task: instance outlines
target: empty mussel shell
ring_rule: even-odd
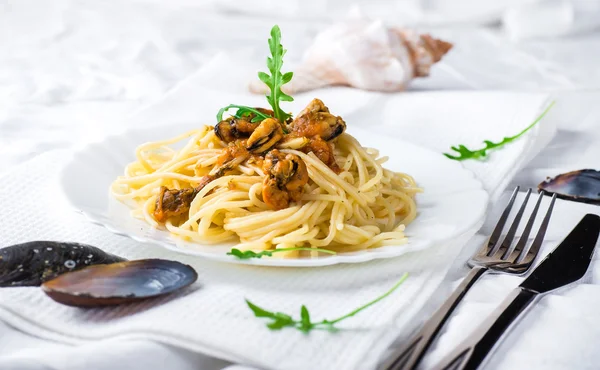
[[[43,282],[51,279],[63,273],[80,269],[87,266],[125,261],[123,258],[107,253],[96,247],[79,243],[47,241],[34,241],[15,245],[0,249],[0,287],[38,286]]]
[[[550,194],[556,194],[559,198],[581,202],[597,204],[600,204],[600,172],[592,169],[584,169],[561,174],[553,178],[548,178],[538,185],[538,191]]]
[[[65,305],[81,307],[96,307],[136,302],[144,299],[164,295],[189,286],[197,280],[197,272],[190,266],[174,261],[158,259],[147,259],[92,266],[73,272],[63,274],[52,280],[45,282],[42,286],[43,291],[54,300]]]

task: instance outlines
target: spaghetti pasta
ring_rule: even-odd
[[[335,166],[325,163],[317,150],[310,151],[279,146],[280,158],[297,158],[305,165],[309,179],[299,187],[300,192],[291,197],[288,207],[274,209],[264,198],[267,173],[264,166],[265,157],[248,154],[220,176],[212,176],[221,156],[228,147],[211,126],[205,126],[170,139],[143,144],[136,149],[136,161],[125,167],[125,174],[114,181],[111,187],[112,196],[128,204],[133,208],[133,215],[156,227],[163,223],[155,214],[162,187],[181,192],[190,198],[189,209],[181,214],[168,217],[163,226],[174,235],[192,241],[210,244],[239,240],[237,248],[257,250],[297,247],[325,248],[338,252],[359,250],[387,245],[401,245],[407,241],[404,232],[404,227],[416,217],[417,207],[413,196],[420,190],[411,176],[386,169],[382,166],[388,158],[380,157],[377,150],[362,147],[356,139],[345,132],[326,144],[332,147]],[[204,182],[203,187],[197,185]]]

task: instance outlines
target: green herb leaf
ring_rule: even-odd
[[[236,257],[240,259],[261,258],[264,256],[272,256],[271,251],[267,251],[255,252],[250,250],[242,251],[238,249],[234,248],[232,248],[227,254],[227,255],[231,255]]]
[[[227,255],[231,255],[235,256],[239,258],[243,258],[244,257],[244,253],[240,250],[235,248],[232,248],[227,254]]]
[[[283,319],[276,319],[274,322],[267,324],[267,327],[272,330],[279,330],[284,327],[291,326],[295,326],[295,322],[290,318],[289,320]]]
[[[278,320],[289,321],[293,321],[292,317],[286,314],[280,312],[276,312],[275,314],[275,318]]]
[[[291,115],[283,111],[279,104],[282,101],[293,101],[292,97],[282,92],[281,87],[292,80],[293,72],[281,73],[281,69],[283,64],[283,57],[286,51],[281,44],[281,33],[279,26],[275,25],[271,30],[271,37],[268,41],[271,57],[267,58],[267,67],[271,75],[264,72],[258,72],[258,78],[270,88],[270,94],[266,96],[269,103],[273,109],[275,118],[284,123]]]
[[[447,158],[454,160],[461,161],[469,159],[481,159],[487,156],[487,151],[498,148],[518,139],[536,125],[546,114],[554,104],[554,102],[552,102],[535,121],[515,136],[505,137],[502,141],[495,143],[489,140],[484,140],[485,147],[480,149],[474,150],[468,149],[465,145],[453,146],[451,148],[452,150],[458,153],[458,155],[443,153]]]
[[[248,300],[246,298],[246,302],[248,306],[253,312],[256,317],[267,317],[276,319],[276,317],[275,313],[265,310],[257,306]]]
[[[353,316],[382,300],[392,294],[407,278],[409,274],[405,273],[397,283],[389,290],[380,296],[369,302],[361,306],[347,314],[333,320],[324,320],[317,322],[311,322],[310,315],[308,308],[303,304],[300,311],[300,320],[295,320],[290,316],[279,312],[275,313],[259,307],[248,300],[246,302],[256,317],[265,317],[273,320],[266,326],[272,330],[279,330],[285,327],[293,327],[305,333],[307,333],[314,329],[327,330],[333,332],[337,331],[336,324]]]
[[[308,310],[305,305],[302,305],[301,310],[301,315],[300,330],[304,332],[307,332],[311,330],[313,325],[310,320],[310,315]]]
[[[318,248],[300,247],[293,247],[289,248],[285,248],[269,250],[264,250],[259,252],[255,252],[250,250],[242,251],[233,247],[227,254],[234,256],[240,259],[261,258],[264,256],[272,256],[273,253],[293,251],[315,251],[319,252],[334,255],[338,253],[330,250]]]
[[[238,109],[231,115],[239,119],[254,115],[254,116],[251,120],[252,123],[256,123],[268,118],[272,117],[266,114],[265,114],[254,108],[243,106],[231,104],[227,106],[220,109],[217,115],[217,121],[220,122],[223,120],[223,115],[227,110],[232,109]]]

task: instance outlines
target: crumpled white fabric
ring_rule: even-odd
[[[503,27],[511,38],[516,40],[536,38],[550,38],[560,36],[566,36],[587,33],[600,29],[600,2],[585,0],[544,0],[530,3],[526,2],[510,7],[503,13],[502,20]]]

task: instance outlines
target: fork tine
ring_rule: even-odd
[[[504,252],[500,258],[504,260],[509,256],[512,251],[510,247],[512,243],[517,230],[519,225],[521,221],[522,216],[527,206],[528,202],[532,189],[530,188],[527,192],[524,200],[519,210],[512,223],[510,228],[503,241],[501,245],[501,249],[500,250],[504,249]]]
[[[517,195],[520,188],[518,185],[514,190],[509,201],[493,231],[489,239],[488,244],[488,250],[487,255],[490,256],[492,255],[500,237],[515,200]]]
[[[538,253],[542,243],[545,236],[546,230],[550,220],[553,208],[556,198],[556,194],[554,194],[551,199],[548,209],[537,234],[531,246],[528,251],[524,247],[523,249],[515,261],[516,263],[520,263],[524,260],[527,255],[530,255],[532,260],[536,257]],[[543,196],[543,192],[540,195],[540,201]]]
[[[531,231],[536,218],[543,195],[541,192],[538,197],[537,201],[526,226],[516,246],[515,245],[514,254],[518,253],[515,259],[515,263],[523,252],[529,239],[529,235]]]

